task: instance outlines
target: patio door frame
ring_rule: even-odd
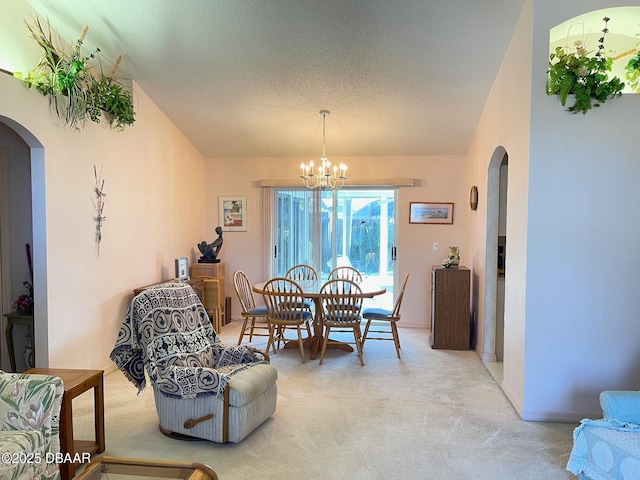
[[[265,230],[266,237],[269,241],[265,243],[265,270],[270,278],[285,272],[278,272],[278,255],[282,252],[277,252],[278,236],[284,232],[278,232],[278,194],[284,191],[295,191],[304,192],[310,196],[305,197],[315,204],[308,222],[306,226],[312,236],[311,240],[314,245],[321,245],[322,239],[322,221],[321,209],[322,195],[321,191],[307,189],[303,187],[283,186],[271,186],[265,189],[265,219],[268,219]],[[338,199],[339,191],[386,191],[392,193],[394,205],[392,217],[385,216],[385,225],[393,221],[393,241],[388,244],[385,252],[378,256],[380,265],[385,265],[389,260],[393,268],[387,269],[393,277],[392,284],[387,286],[387,290],[395,291],[397,273],[396,250],[398,230],[398,211],[397,207],[398,193],[398,187],[385,185],[383,186],[370,185],[364,186],[345,187],[338,191],[332,193],[332,204],[330,220],[332,223],[330,243],[332,265],[335,267],[337,255],[341,252],[337,252],[337,226],[338,208],[333,208]],[[317,269],[325,259],[322,254],[322,247],[313,249],[313,256],[310,260]],[[290,230],[286,234],[291,235],[294,233]],[[322,278],[321,267],[319,273]],[[380,229],[384,225],[379,225]]]

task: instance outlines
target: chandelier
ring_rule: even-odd
[[[331,113],[327,110],[320,110],[323,120],[323,138],[321,163],[317,169],[317,173],[314,173],[314,162],[311,161],[307,164],[303,163],[300,165],[301,171],[300,177],[305,187],[312,189],[329,189],[333,190],[342,188],[347,178],[346,175],[347,166],[343,163],[339,165],[334,165],[332,169],[330,162],[326,156],[325,152],[326,140],[326,117]]]

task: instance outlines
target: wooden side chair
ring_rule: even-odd
[[[301,359],[305,364],[304,345],[304,340],[302,336],[302,326],[305,326],[309,337],[311,333],[309,325],[313,320],[313,314],[304,308],[304,294],[302,288],[294,281],[288,278],[278,277],[267,281],[262,289],[264,301],[267,309],[270,331],[270,335],[267,350],[276,342],[284,342],[297,340],[299,346]],[[287,329],[295,329],[297,333],[297,339],[286,338]]]
[[[324,283],[320,290],[320,296],[323,307],[323,315],[324,335],[319,364],[322,365],[327,345],[331,342],[329,338],[331,331],[353,331],[354,340],[361,366],[364,366],[362,351],[361,332],[360,328],[362,303],[363,299],[362,291],[358,283],[345,279],[332,279]]]
[[[254,336],[264,336],[269,337],[269,326],[267,309],[265,305],[257,306],[251,282],[245,272],[241,270],[236,270],[233,275],[233,282],[235,291],[241,306],[241,315],[244,319],[237,345],[241,344],[245,335],[249,335],[249,342],[252,342]],[[256,330],[263,330],[265,333],[257,333]],[[258,318],[263,321],[255,322]]]
[[[349,280],[356,283],[362,283],[362,275],[356,268],[349,266],[341,266],[335,268],[329,273],[328,280],[337,279],[344,279]]]
[[[365,328],[362,341],[363,347],[367,339],[372,340],[393,340],[394,342],[398,358],[401,358],[400,349],[401,349],[397,327],[397,323],[401,317],[400,311],[401,305],[408,280],[410,274],[406,274],[395,302],[393,310],[388,310],[380,308],[367,308],[363,310],[362,315],[367,322]],[[378,330],[371,330],[372,321],[381,322]],[[388,336],[380,336],[370,337],[369,333],[375,333]],[[386,324],[390,328],[384,329]]]

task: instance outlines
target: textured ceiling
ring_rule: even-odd
[[[466,152],[525,0],[82,0],[28,0],[31,5],[68,41],[74,44],[84,24],[90,27],[84,45],[86,53],[97,46],[111,63],[122,53],[124,57],[117,77],[134,79],[205,157],[319,157],[322,145],[322,109],[327,109],[327,156],[375,156],[461,154]]]

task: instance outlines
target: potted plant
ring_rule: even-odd
[[[120,56],[109,77],[94,74],[89,62],[99,54],[99,48],[87,56],[82,56],[80,50],[89,27],[84,27],[70,55],[65,52],[63,48],[58,46],[63,42],[55,41],[50,26],[45,30],[37,17],[33,25],[26,24],[31,35],[43,51],[39,64],[23,78],[21,72],[15,72],[15,76],[26,81],[29,87],[34,86],[39,92],[48,97],[51,105],[58,117],[75,130],[79,130],[87,119],[99,123],[103,112],[114,130],[122,131],[126,125],[133,125],[135,118],[132,94],[113,79],[121,58]]]
[[[113,129],[119,131],[123,131],[125,126],[133,125],[135,121],[135,115],[131,93],[118,83],[111,78],[102,77],[91,84],[90,96],[95,102],[96,111],[104,113],[110,124]],[[97,119],[93,120],[99,122],[99,114]]]
[[[580,112],[584,114],[594,107],[598,107],[609,99],[620,95],[625,85],[618,77],[609,78],[608,74],[611,70],[613,59],[604,53],[604,47],[605,35],[609,32],[607,25],[609,17],[602,19],[605,23],[596,53],[590,52],[585,48],[583,41],[579,40],[574,41],[575,51],[570,50],[566,47],[557,47],[550,57],[546,91],[548,95],[557,95],[560,99],[561,103],[564,107],[568,99],[571,95],[575,102],[566,109],[574,114]]]

